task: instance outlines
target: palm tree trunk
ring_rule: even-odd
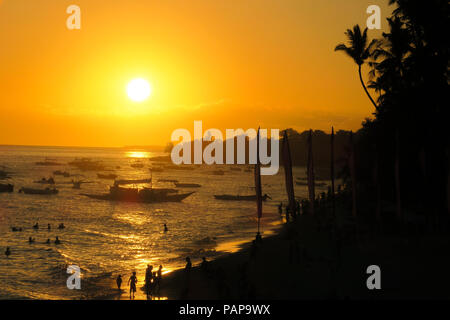
[[[359,77],[362,85],[367,95],[377,111],[378,107],[377,105],[372,98],[367,89],[362,78],[361,69],[361,65],[358,66]]]

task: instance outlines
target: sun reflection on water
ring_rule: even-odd
[[[127,158],[137,158],[141,159],[146,158],[150,158],[151,154],[150,152],[140,151],[127,151],[125,155],[126,155]]]

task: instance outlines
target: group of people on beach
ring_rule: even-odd
[[[161,264],[156,272],[153,271],[153,266],[148,264],[145,274],[145,282],[144,286],[147,298],[148,299],[153,295],[160,292],[162,276],[162,271],[163,267]],[[135,271],[133,271],[132,274],[128,280],[127,284],[129,287],[130,299],[134,299],[137,288],[138,279]],[[119,291],[121,291],[122,279],[122,275],[119,274],[116,279],[116,283]]]

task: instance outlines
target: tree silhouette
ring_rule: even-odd
[[[362,78],[361,69],[362,66],[371,55],[373,48],[377,42],[375,39],[368,43],[367,32],[367,28],[366,27],[362,33],[359,25],[354,25],[353,30],[349,29],[345,32],[349,42],[349,47],[344,44],[339,44],[335,47],[335,51],[343,51],[350,57],[351,57],[358,66],[358,71],[360,80],[365,92],[376,109],[379,108],[369,93],[366,87]]]

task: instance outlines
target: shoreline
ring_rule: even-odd
[[[450,259],[446,254],[450,247],[450,238],[446,235],[401,235],[379,234],[362,230],[357,241],[351,232],[343,234],[342,240],[336,241],[334,236],[319,217],[299,216],[297,221],[284,224],[276,233],[263,238],[255,256],[251,256],[251,246],[249,242],[242,243],[238,251],[221,255],[208,262],[208,271],[201,270],[195,260],[188,281],[184,269],[177,269],[162,277],[160,292],[151,299],[185,300],[260,299],[288,300],[315,299],[399,299],[448,298],[447,288],[450,284],[450,277],[443,277],[450,268]],[[366,271],[369,265],[379,265],[382,273],[382,290],[368,290],[366,283],[369,276]],[[136,300],[146,298],[141,281],[137,287]],[[128,291],[123,293],[106,299],[114,299],[129,300]],[[298,251],[293,243],[299,244]],[[436,288],[436,283],[441,284],[440,288]]]

